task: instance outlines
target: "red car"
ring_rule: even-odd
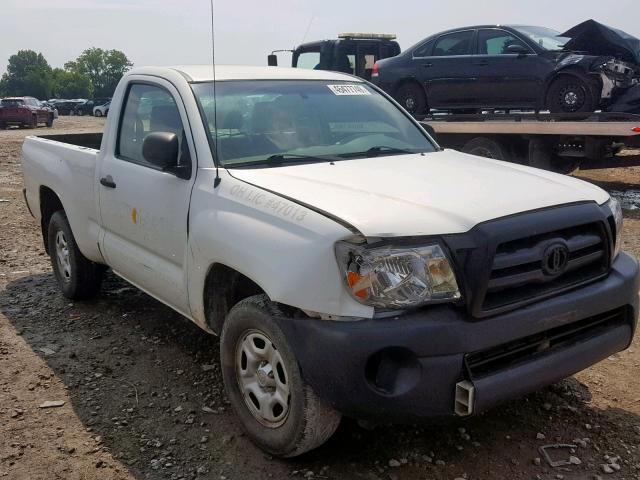
[[[13,97],[0,100],[0,128],[6,128],[11,125],[23,126],[33,128],[37,128],[38,124],[44,123],[48,127],[53,127],[54,114],[53,110],[43,105],[36,99],[32,97]]]

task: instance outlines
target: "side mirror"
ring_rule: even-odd
[[[272,54],[268,55],[268,66],[278,66],[278,58],[276,54]]]
[[[145,160],[151,164],[164,170],[166,170],[176,166],[178,161],[179,143],[176,134],[168,132],[154,132],[147,135],[144,140],[142,152]]]
[[[530,53],[531,53],[529,49],[522,45],[517,44],[514,44],[507,46],[506,51],[509,54],[526,55]]]

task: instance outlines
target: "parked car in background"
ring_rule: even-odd
[[[53,103],[50,101],[44,101],[46,102],[41,102],[42,105],[52,110],[54,115],[54,119],[56,119],[59,117],[59,113],[55,105],[55,103]]]
[[[431,36],[397,56],[376,62],[372,78],[373,82],[389,93],[411,113],[419,115],[434,109],[474,113],[482,109],[547,109],[553,113],[591,112],[607,106],[617,94],[640,82],[640,66],[634,56],[624,51],[623,33],[590,21],[573,28],[566,35],[547,28],[534,26],[485,25],[454,29]],[[580,51],[571,51],[571,40],[583,39],[585,29],[593,30],[593,24],[597,24],[602,38],[594,34],[590,36],[591,43],[583,41],[579,44]],[[610,39],[613,34],[620,38],[619,44],[611,45]]]
[[[111,102],[110,101],[105,104],[94,107],[93,111],[93,115],[97,117],[100,117],[107,116],[109,111],[110,104]]]
[[[108,98],[95,98],[86,101],[82,103],[76,105],[73,114],[81,116],[86,115],[93,115],[93,111],[95,107],[103,105],[107,103],[112,99]]]
[[[59,115],[72,115],[74,112],[76,107],[80,102],[72,100],[65,100],[61,101],[57,101],[55,105],[58,110]]]
[[[48,128],[53,126],[54,116],[54,111],[33,97],[11,97],[0,100],[0,128],[6,128],[13,125],[35,128],[40,124],[46,124]]]

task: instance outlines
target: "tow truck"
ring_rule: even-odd
[[[274,50],[268,57],[268,66],[278,66],[277,52],[292,52],[292,67],[297,68],[335,71],[355,75],[366,80],[371,80],[374,66],[378,60],[398,55],[401,50],[394,34],[363,33],[345,33],[338,35],[338,39],[316,41],[305,43],[291,50]]]
[[[560,173],[568,174],[580,168],[581,170],[640,166],[640,154],[629,149],[640,149],[640,115],[634,114],[597,112],[585,118],[583,114],[554,114],[542,112],[484,112],[479,114],[432,113],[418,118],[425,129],[438,140],[441,146],[480,156],[517,163]]]

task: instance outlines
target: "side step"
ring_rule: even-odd
[[[469,381],[465,380],[457,383],[455,390],[455,401],[454,410],[456,415],[464,417],[472,415],[473,413],[475,397],[475,386]]]

